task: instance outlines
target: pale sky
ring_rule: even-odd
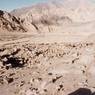
[[[0,9],[3,10],[10,11],[17,8],[21,8],[22,7],[31,5],[36,3],[45,2],[49,0],[0,0]]]
[[[10,11],[14,9],[20,8],[24,7],[29,6],[36,3],[45,2],[50,1],[48,0],[0,0],[0,8],[1,10]],[[95,1],[95,0],[89,0],[91,1]],[[57,0],[59,1],[61,0]]]

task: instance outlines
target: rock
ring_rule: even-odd
[[[3,30],[1,31],[6,31],[10,32],[11,30],[11,32],[15,31],[18,32],[16,31],[26,32],[26,30],[23,26],[21,22],[14,16],[7,12],[0,10],[0,31]]]
[[[8,78],[7,76],[6,80],[9,85],[11,83],[15,80],[12,78]]]

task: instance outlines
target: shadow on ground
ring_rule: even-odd
[[[90,89],[86,88],[79,88],[79,89],[67,95],[95,95],[95,91],[93,94]]]

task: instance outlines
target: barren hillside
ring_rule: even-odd
[[[20,23],[19,19],[14,16],[11,15],[11,14],[4,11],[0,10],[0,30],[1,32],[4,31],[2,32],[6,31],[4,32],[8,31],[15,32],[13,31],[17,32],[16,31],[22,32],[26,32],[25,28],[23,27],[21,21]]]

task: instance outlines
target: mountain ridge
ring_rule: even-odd
[[[16,31],[26,32],[25,28],[23,26],[17,17],[11,15],[10,13],[0,10],[0,31],[7,31],[11,32],[9,31],[13,32],[15,31],[18,32]]]

